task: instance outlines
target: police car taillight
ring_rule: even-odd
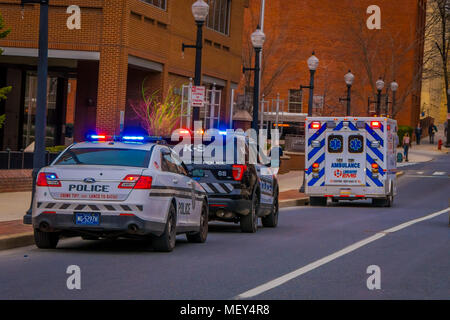
[[[317,130],[321,128],[321,123],[319,122],[312,122],[311,125],[311,129],[313,129]]]
[[[152,177],[148,176],[131,175],[127,175],[119,185],[118,188],[123,189],[151,189],[152,181]]]
[[[37,186],[57,187],[61,187],[61,184],[59,180],[57,175],[53,173],[39,173],[37,180]]]
[[[235,164],[237,165],[232,165],[232,172],[234,180],[239,181],[241,181],[243,177],[244,172],[247,170],[247,166],[245,165]]]
[[[381,124],[380,121],[372,121],[371,120],[370,125],[372,129],[377,129],[381,128]]]

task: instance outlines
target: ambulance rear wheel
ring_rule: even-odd
[[[310,197],[310,205],[313,206],[326,206],[327,204],[327,198],[325,197]]]

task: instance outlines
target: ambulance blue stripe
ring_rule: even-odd
[[[381,146],[384,146],[384,142],[382,138],[366,123],[366,128],[367,132],[369,132],[372,136],[374,138],[378,141],[379,141]]]
[[[366,170],[367,174],[366,174],[378,187],[382,187],[383,185],[381,181],[377,179],[375,179],[372,175],[372,173],[368,170]]]
[[[372,140],[371,142],[368,138],[367,140],[367,145],[370,150],[383,162],[384,162],[384,156],[378,149],[371,147],[371,144]]]
[[[321,164],[325,159],[325,153],[321,155],[315,162]],[[307,174],[310,174],[312,171],[312,164],[308,169]]]
[[[320,147],[316,147],[312,149],[312,150],[308,155],[308,160],[312,160],[310,159],[315,155],[324,147],[325,143],[325,139],[323,139],[320,143]]]
[[[317,139],[326,129],[327,126],[326,123],[324,123],[319,130],[314,133],[308,140],[308,146],[310,146],[313,140]]]
[[[308,186],[312,186],[320,180],[323,176],[325,172],[325,168],[321,168],[323,169],[319,172],[319,177],[317,178],[313,178],[309,181]]]
[[[366,158],[368,162],[372,165],[374,163],[376,163],[376,161],[370,157],[370,155],[366,153]],[[380,165],[379,167],[379,172],[381,175],[385,175],[385,172],[384,172],[382,167]],[[368,172],[371,170],[366,170],[366,172]]]

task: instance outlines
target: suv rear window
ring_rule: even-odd
[[[146,150],[125,149],[111,148],[72,148],[67,150],[52,165],[101,165],[116,166],[137,167],[141,167],[145,168],[148,167],[151,154],[151,152]]]

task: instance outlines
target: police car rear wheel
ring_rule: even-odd
[[[243,216],[241,216],[240,223],[240,227],[242,232],[249,233],[255,233],[257,230],[257,225],[258,219],[256,211],[257,211],[258,203],[258,197],[256,192],[254,192],[252,198],[252,202],[251,206],[250,211],[247,215]]]
[[[34,233],[34,237],[35,243],[38,248],[45,249],[52,249],[56,248],[57,245],[59,240],[59,234],[54,232],[45,232],[35,228]]]
[[[204,204],[203,202],[202,209],[200,220],[200,231],[195,233],[188,233],[187,232],[186,237],[189,242],[196,243],[203,243],[206,241],[208,233],[208,207],[205,202]]]
[[[262,223],[264,227],[269,227],[273,228],[277,226],[278,223],[279,209],[278,194],[277,194],[274,199],[273,208],[270,214],[264,217],[262,217]]]
[[[157,237],[157,236],[153,237],[152,242],[153,250],[161,252],[169,252],[173,250],[175,246],[176,238],[176,212],[175,208],[173,204],[171,204],[169,211],[168,217],[164,232],[161,236]]]

